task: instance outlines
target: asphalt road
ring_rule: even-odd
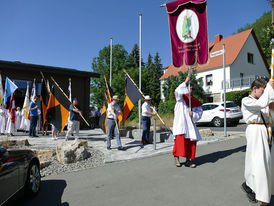
[[[246,126],[247,128],[247,125],[243,123],[240,123],[236,126],[227,126],[227,131],[236,132],[245,132]],[[213,131],[216,131],[221,132],[219,131],[224,131],[224,128],[222,127],[213,127],[212,125],[208,124],[204,124],[202,125],[198,125],[199,130],[200,129],[209,128]]]
[[[108,206],[112,205],[127,206],[176,206],[180,205],[187,206],[244,206],[255,205],[248,201],[244,193],[241,191],[240,186],[243,180],[245,149],[245,138],[240,138],[221,142],[198,146],[196,162],[198,166],[194,169],[184,167],[178,168],[174,167],[173,157],[169,154],[148,158],[124,162],[107,164],[103,167],[57,176],[52,176],[43,179],[41,191],[34,199],[18,199],[18,205],[27,206],[52,206],[56,205],[69,206]]]

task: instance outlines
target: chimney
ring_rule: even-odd
[[[218,43],[222,40],[223,36],[219,34],[215,36],[214,42],[217,43]]]

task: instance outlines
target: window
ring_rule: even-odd
[[[248,63],[254,64],[254,55],[251,53],[247,53]]]
[[[213,81],[212,74],[210,75],[206,75],[206,86],[208,86],[213,85]]]

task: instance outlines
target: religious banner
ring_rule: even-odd
[[[185,66],[192,67],[197,65],[202,66],[208,63],[209,57],[208,35],[207,22],[207,6],[206,0],[179,0],[165,4],[166,5],[169,21],[170,32],[172,55],[172,62],[174,67],[181,67]]]

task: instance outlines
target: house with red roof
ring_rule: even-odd
[[[214,41],[209,44],[210,61],[209,61],[208,65],[201,67],[196,67],[197,77],[202,79],[202,86],[207,95],[207,102],[217,102],[222,100],[224,75],[223,62],[223,55],[213,57],[212,53],[222,50],[223,44],[225,45],[225,60],[226,82],[226,91],[237,91],[249,88],[253,80],[259,76],[269,76],[269,72],[268,65],[253,29],[250,29],[225,38],[221,35],[216,35]],[[171,65],[164,68],[165,72],[160,79],[163,87],[166,78],[170,76],[176,76],[180,72],[187,72],[187,67],[185,67],[178,69]],[[162,93],[162,99],[164,99],[163,92]]]

